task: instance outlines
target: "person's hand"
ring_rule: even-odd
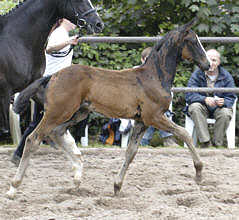
[[[206,105],[213,107],[215,107],[217,105],[216,102],[215,98],[213,97],[206,97],[205,100]]]
[[[72,39],[69,40],[69,44],[72,45],[77,45],[78,43],[78,36],[74,36],[70,38]]]
[[[216,97],[215,100],[217,106],[222,107],[224,104],[224,98],[222,98]]]

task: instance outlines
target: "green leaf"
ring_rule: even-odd
[[[135,5],[137,1],[138,0],[128,0],[128,4]]]
[[[211,31],[214,33],[221,33],[222,32],[222,28],[218,25],[214,25],[211,27]]]
[[[208,32],[209,30],[209,26],[206,24],[202,23],[197,26],[197,30],[200,32]]]
[[[211,15],[211,11],[207,8],[205,7],[201,7],[198,13],[200,14],[200,17],[205,17],[203,16],[209,17],[207,16]]]
[[[218,4],[216,0],[207,0],[208,5],[211,6],[218,6]]]
[[[187,7],[191,4],[191,0],[182,0],[182,4],[186,6]]]
[[[199,7],[196,5],[192,5],[188,8],[193,12],[199,11]]]
[[[233,7],[232,10],[233,13],[238,13],[239,11],[239,7]]]
[[[234,50],[236,54],[239,54],[239,43],[235,43],[234,46]]]
[[[239,25],[237,24],[232,24],[231,27],[231,31],[234,32],[238,32],[239,30]]]
[[[239,57],[238,56],[236,57],[232,57],[233,62],[235,63],[239,63]]]

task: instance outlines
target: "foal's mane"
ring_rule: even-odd
[[[151,57],[154,52],[158,52],[166,40],[167,40],[169,34],[168,32],[165,36],[158,40],[158,41],[153,47],[149,55],[146,59],[145,63],[147,63],[148,59]]]
[[[8,16],[12,14],[14,12],[26,2],[28,0],[23,0],[19,1],[19,2],[16,6],[11,9],[9,9],[11,10],[6,13],[1,15],[0,16],[1,17],[3,17]]]

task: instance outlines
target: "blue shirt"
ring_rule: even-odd
[[[223,107],[231,108],[236,98],[237,97],[235,93],[227,92],[217,92],[209,94],[204,92],[205,93],[195,92],[189,92],[185,94],[185,98],[188,105],[189,105],[195,102],[199,102],[203,104],[207,104],[205,102],[205,98],[209,96],[217,96],[221,98],[224,98],[224,105]],[[214,88],[226,87],[230,88],[235,87],[235,84],[233,79],[230,73],[222,67],[220,65],[218,68],[219,72],[218,76],[214,85]],[[207,82],[205,73],[201,69],[197,69],[197,70],[193,72],[188,82],[188,87],[207,87]],[[215,107],[211,107],[207,106],[209,110],[210,111],[212,112],[219,106]]]

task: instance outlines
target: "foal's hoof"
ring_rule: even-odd
[[[81,182],[82,174],[82,169],[83,168],[73,167],[74,172],[75,170],[74,179],[73,180],[76,187],[80,186]]]
[[[16,188],[15,188],[12,186],[10,186],[10,188],[8,192],[7,191],[6,196],[10,199],[14,199],[16,195]]]
[[[119,186],[119,184],[118,186],[115,182],[114,185],[114,195],[117,196],[118,196],[121,188]]]
[[[198,184],[202,181],[202,177],[203,163],[200,161],[199,163],[195,163],[194,165],[196,170],[196,175],[195,180],[197,184],[198,182]]]
[[[202,175],[200,174],[201,175],[196,175],[195,178],[196,183],[198,184],[202,182]]]
[[[81,180],[76,178],[74,178],[74,184],[77,188],[78,187],[81,185]]]

